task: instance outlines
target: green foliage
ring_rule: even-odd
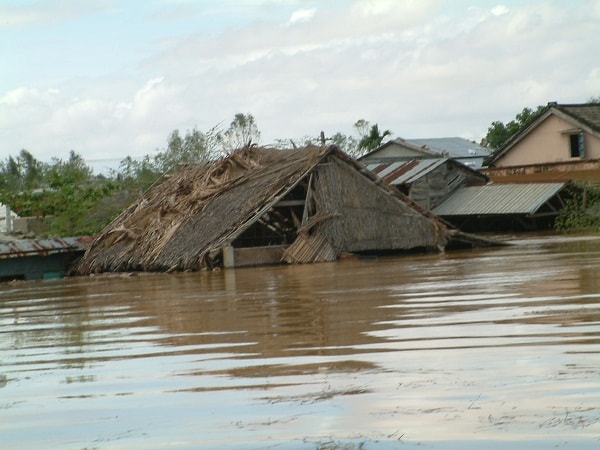
[[[565,206],[555,221],[555,228],[558,230],[581,229],[590,229],[600,231],[600,185],[596,184],[580,184],[571,190],[571,198],[565,202]]]
[[[214,149],[216,137],[216,132],[214,128],[205,134],[195,129],[186,132],[185,136],[182,139],[178,130],[174,130],[169,136],[166,150],[157,154],[154,159],[156,170],[160,173],[165,173],[170,171],[179,164],[194,162],[206,161],[212,159],[215,153]]]
[[[36,189],[41,187],[41,178],[46,168],[44,164],[36,160],[27,150],[23,149],[16,158],[9,156],[6,161],[0,163],[0,190],[7,192],[18,192],[24,190]]]
[[[77,186],[91,179],[93,174],[91,168],[88,167],[81,156],[71,150],[68,161],[63,161],[54,157],[51,164],[47,168],[45,172],[45,177],[48,187],[55,189],[59,189],[65,186]]]
[[[216,132],[216,141],[220,146],[222,151],[226,154],[230,153],[235,150],[246,146],[250,146],[254,144],[259,144],[260,140],[260,133],[254,118],[252,114],[248,113],[249,114],[238,113],[235,116],[228,129],[222,132]]]
[[[515,119],[505,124],[503,122],[499,121],[492,122],[484,139],[485,145],[492,148],[498,148],[505,144],[510,138],[531,124],[543,111],[546,108],[542,106],[538,106],[536,110],[526,107],[521,112],[516,115]]]
[[[93,233],[104,224],[90,222],[87,213],[94,208],[99,200],[118,188],[118,184],[111,180],[94,177],[91,170],[85,163],[81,156],[72,151],[67,162],[54,158],[50,164],[44,164],[37,160],[28,152],[23,149],[17,159],[10,157],[0,165],[0,201],[8,205],[21,216],[46,217],[50,235],[69,236]]]
[[[360,140],[358,144],[358,152],[366,153],[375,149],[380,146],[384,138],[391,135],[391,131],[387,130],[380,132],[378,125],[374,123],[369,129],[368,133],[364,134]],[[355,126],[358,130],[362,128],[369,123],[362,120],[356,123]]]
[[[322,145],[333,144],[352,157],[357,158],[361,156],[365,153],[378,147],[387,136],[392,135],[388,129],[381,133],[377,124],[371,126],[369,122],[362,118],[354,123],[353,126],[357,133],[353,135],[348,135],[338,132],[329,137],[325,137],[322,131],[319,136],[305,136],[299,139],[280,139],[276,141],[276,146],[283,149],[292,148],[296,148],[309,145]]]
[[[120,162],[119,169],[117,173],[112,174],[116,179],[122,183],[124,187],[131,189],[137,189],[143,191],[147,189],[161,174],[154,162],[147,154],[139,161],[128,156]]]
[[[137,189],[144,191],[161,176],[176,169],[179,164],[212,160],[216,155],[217,132],[215,127],[205,134],[194,128],[186,132],[185,136],[181,137],[179,130],[172,131],[167,140],[167,148],[158,152],[151,158],[148,154],[138,161],[128,156],[120,162],[119,171],[113,175],[129,189]]]
[[[360,156],[358,151],[358,139],[353,136],[348,136],[339,132],[331,136],[331,143],[335,145],[342,150],[348,154],[354,157]]]
[[[94,234],[106,225],[106,218],[102,218],[93,220],[91,214],[97,207],[100,202],[119,187],[118,184],[110,181],[98,184],[88,182],[81,185],[77,185],[71,184],[65,185],[50,196],[54,201],[54,217],[50,224],[50,232],[55,235],[61,236]],[[111,211],[113,215],[121,211]]]
[[[260,132],[253,115],[238,113],[225,131],[215,127],[204,133],[194,128],[183,135],[177,129],[168,135],[166,148],[139,159],[128,156],[121,161],[118,169],[111,172],[108,177],[94,174],[80,155],[71,150],[67,161],[53,158],[49,164],[38,161],[26,150],[22,150],[17,157],[10,156],[0,163],[0,202],[7,204],[21,216],[33,216],[45,218],[49,233],[58,236],[71,236],[97,233],[136,198],[164,175],[176,169],[180,164],[212,160],[242,147],[260,143]],[[367,121],[362,119],[353,124],[359,136],[339,133],[327,138],[322,134],[318,137],[304,137],[296,143],[290,139],[280,140],[278,147],[298,147],[310,144],[320,145],[331,143],[355,157],[380,145],[383,139],[391,134],[389,130],[380,132],[377,124],[372,125]]]

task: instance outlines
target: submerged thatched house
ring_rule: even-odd
[[[411,200],[367,170],[336,147],[331,146],[284,150],[251,147],[241,149],[223,159],[212,163],[189,165],[154,187],[126,210],[99,234],[73,270],[76,275],[102,272],[197,270],[219,266],[227,267],[285,262],[300,263],[335,260],[345,252],[392,251],[414,249],[441,249],[447,244],[450,233],[442,221],[418,208]]]

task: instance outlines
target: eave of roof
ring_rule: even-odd
[[[397,138],[388,141],[382,144],[375,149],[363,155],[356,160],[360,160],[359,161],[367,158],[371,156],[375,155],[391,145],[398,145],[403,147],[409,150],[420,153],[426,156],[435,157],[441,156],[441,154],[431,149],[418,146],[407,141],[401,138]]]
[[[85,250],[85,238],[79,237],[67,237],[65,238],[58,238],[31,240],[27,239],[19,240],[13,240],[5,242],[0,242],[0,259],[6,259],[33,256],[46,256],[59,253],[76,252]]]

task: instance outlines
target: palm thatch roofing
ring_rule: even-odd
[[[288,150],[252,147],[240,149],[223,159],[209,163],[189,165],[149,190],[102,231],[97,236],[73,270],[74,274],[133,271],[175,271],[209,269],[222,263],[222,249],[226,247],[241,248],[280,246],[283,250],[281,262],[300,263],[336,260],[342,253],[371,251],[444,248],[450,235],[446,225],[434,216],[421,210],[409,199],[334,146],[312,147]]]

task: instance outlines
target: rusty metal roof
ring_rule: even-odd
[[[367,169],[376,174],[386,182],[392,185],[410,184],[446,162],[449,158],[440,158],[436,159],[430,159],[414,160],[380,163],[368,164]]]
[[[0,259],[14,258],[37,255],[46,256],[51,254],[78,251],[84,251],[87,237],[68,237],[66,238],[40,239],[36,240],[15,240],[0,242]]]
[[[461,189],[432,211],[439,216],[495,215],[506,214],[534,214],[543,205],[565,187],[568,183],[535,183],[531,184],[491,184],[483,186],[472,186]]]

